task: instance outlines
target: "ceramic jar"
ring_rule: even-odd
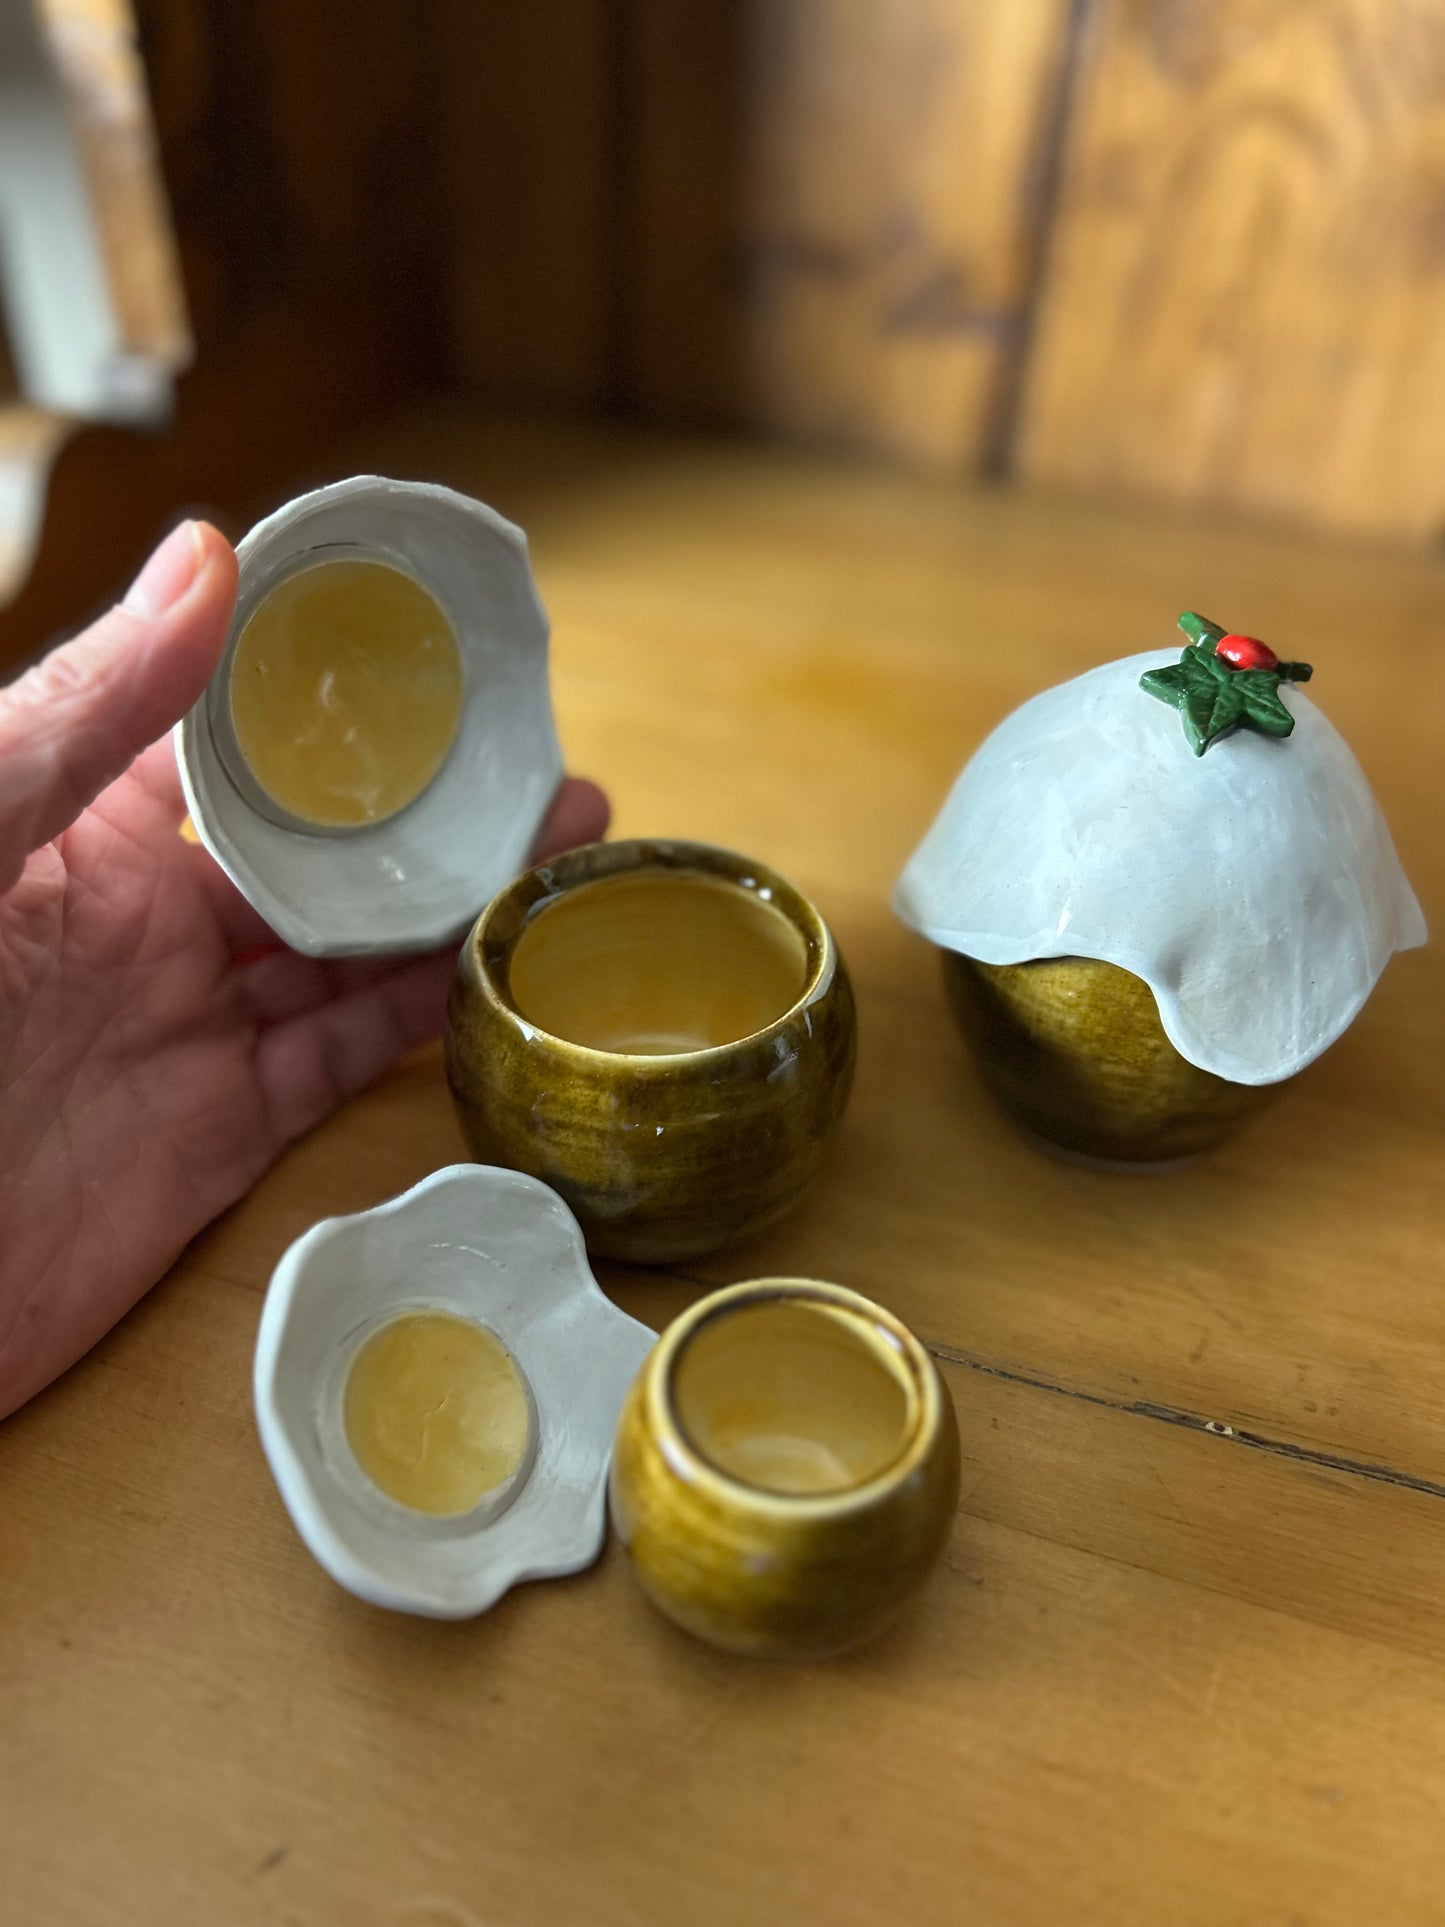
[[[579,1217],[592,1253],[660,1264],[691,1258],[764,1229],[796,1203],[816,1175],[850,1094],[855,1054],[855,1010],[849,979],[831,932],[811,902],[765,865],[709,846],[680,842],[627,841],[578,849],[520,876],[487,907],[463,946],[448,1008],[446,1068],[460,1121],[475,1155],[529,1172],[557,1190]]]
[[[951,1398],[931,1359],[908,1329],[881,1307],[842,1287],[809,1280],[765,1279],[735,1286],[700,1301],[668,1328],[636,1377],[622,1408],[610,1477],[612,1516],[641,1585],[655,1604],[685,1630],[718,1647],[748,1655],[812,1660],[852,1646],[882,1630],[918,1591],[941,1556],[958,1502],[959,1440]]]
[[[1045,958],[1009,965],[989,965],[950,951],[941,957],[950,1006],[990,1093],[1029,1134],[1050,1148],[1087,1162],[1143,1168],[1192,1159],[1216,1147],[1272,1102],[1281,1087],[1235,1084],[1185,1060],[1166,1037],[1152,990],[1141,979],[1113,965],[1080,957]]]
[[[1271,1095],[1329,1048],[1356,1018],[1393,952],[1424,942],[1424,922],[1366,778],[1337,730],[1300,686],[1314,671],[1188,610],[1178,619],[1186,647],[1123,658],[1035,696],[996,727],[968,761],[897,883],[893,902],[903,921],[942,950],[950,1000],[992,1094],[1037,1141],[1093,1162],[1157,1169],[1213,1149],[1265,1106]]]

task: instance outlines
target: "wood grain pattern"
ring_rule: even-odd
[[[1166,0],[1099,0],[1081,73],[1018,452],[1018,469],[1032,479],[1129,489],[1419,537],[1445,525],[1445,465],[1439,459],[1445,377],[1445,16],[1412,0],[1328,0],[1316,7],[1241,0],[1194,8]]]
[[[619,833],[709,837],[771,859],[830,915],[859,991],[860,1078],[830,1171],[794,1221],[684,1276],[605,1270],[625,1308],[659,1326],[705,1284],[773,1272],[830,1277],[883,1299],[933,1346],[955,1397],[964,1443],[963,1499],[945,1569],[896,1634],[835,1664],[789,1671],[730,1661],[676,1634],[641,1598],[616,1550],[578,1580],[522,1588],[472,1625],[426,1625],[357,1606],[310,1564],[269,1484],[249,1409],[250,1355],[264,1282],[285,1244],[321,1215],[366,1207],[462,1153],[435,1050],[421,1054],[295,1150],[98,1351],[0,1433],[0,1845],[8,1910],[46,1923],[553,1923],[1012,1923],[1418,1922],[1434,1917],[1445,1872],[1445,1638],[1437,1608],[1445,1575],[1445,1113],[1440,1098],[1445,992],[1439,947],[1396,959],[1361,1020],[1258,1129],[1202,1167],[1145,1179],[1100,1176],[1043,1159],[989,1111],[948,1022],[935,959],[890,917],[885,892],[967,751],[1007,709],[1045,683],[1167,635],[1178,605],[1199,603],[1317,664],[1313,692],[1356,745],[1436,927],[1445,908],[1435,777],[1445,692],[1437,562],[675,442],[518,426],[438,408],[335,451],[332,468],[422,471],[477,491],[526,524],[554,627],[558,711],[569,759],[613,788]],[[1378,665],[1412,660],[1409,705]]]
[[[438,223],[432,238],[441,251],[452,362],[459,379],[512,402],[595,404],[607,399],[613,380],[619,285],[617,198],[619,192],[616,53],[612,8],[602,0],[539,0],[520,8],[452,0],[439,11],[429,100],[441,121]]]
[[[752,9],[742,47],[741,153],[734,159],[736,360],[742,414],[762,426],[887,451],[931,467],[966,468],[990,454],[999,394],[1020,344],[1038,210],[1030,194],[1067,43],[1065,0],[1020,7],[999,0],[912,0],[882,8],[847,0],[790,0],[788,6]],[[673,169],[692,135],[673,110],[673,137],[641,162],[641,175]],[[663,224],[644,232],[641,248],[669,259],[671,235]],[[664,65],[652,90],[666,99],[677,69]]]
[[[620,92],[619,273],[616,283],[617,399],[655,420],[736,424],[748,416],[742,267],[745,238],[744,200],[749,138],[749,7],[738,0],[694,0],[684,9],[667,0],[626,0],[615,55]]]
[[[742,423],[890,451],[934,466],[959,467],[989,456],[1018,343],[1042,212],[1035,181],[1067,45],[1068,0],[1019,8],[997,0],[912,0],[880,10],[851,0],[791,0],[779,8],[716,0],[680,9],[664,0],[555,0],[522,12],[453,7],[444,41],[447,173],[456,212],[450,280],[459,372],[494,394],[618,405],[664,419]]]

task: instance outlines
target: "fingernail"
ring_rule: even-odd
[[[158,617],[175,604],[192,584],[198,571],[202,553],[199,526],[189,519],[172,531],[152,554],[126,595],[122,607],[136,616],[148,619]]]

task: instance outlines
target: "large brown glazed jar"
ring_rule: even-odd
[[[849,979],[831,933],[812,903],[764,864],[708,846],[682,842],[634,841],[587,846],[522,875],[484,911],[462,948],[448,1008],[446,1069],[459,1117],[474,1155],[523,1170],[555,1188],[576,1213],[593,1253],[658,1264],[692,1258],[765,1228],[796,1202],[817,1174],[850,1092],[855,1056],[855,1010]],[[745,1012],[746,1034],[727,1036],[698,1048],[612,1049],[595,1045],[597,1012],[572,1008],[623,998],[649,974],[658,1020],[714,1022],[716,1007]],[[699,892],[710,918],[689,949],[666,918],[642,925],[626,892],[603,896],[594,886],[626,882],[646,908],[648,881],[660,878]],[[518,996],[518,948],[544,930],[560,933],[540,966],[523,950],[528,1002]],[[561,1034],[575,1022],[594,1042]],[[688,976],[708,981],[694,999]]]

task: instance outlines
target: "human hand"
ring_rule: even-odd
[[[288,1144],[440,1028],[454,955],[337,963],[307,959],[285,948],[204,851],[178,834],[185,808],[168,731],[199,697],[219,659],[236,594],[236,561],[223,536],[205,524],[185,523],[157,549],[124,603],[0,694],[0,1418],[62,1372],[129,1309],[207,1223],[246,1191]],[[538,856],[602,835],[608,804],[593,784],[567,779],[538,838]]]

